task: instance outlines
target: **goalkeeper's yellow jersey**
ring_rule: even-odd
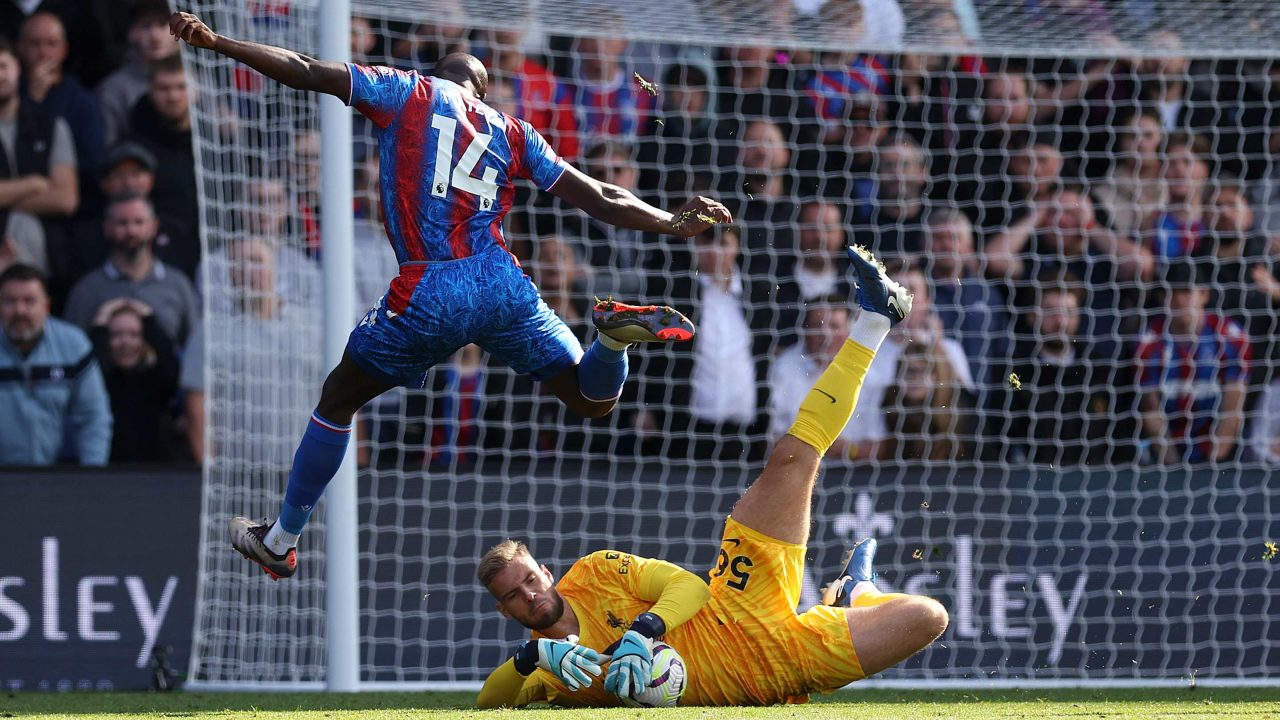
[[[809,692],[830,690],[858,678],[844,676],[854,671],[860,677],[842,611],[830,634],[817,631],[794,613],[796,599],[778,598],[776,578],[760,577],[754,588],[748,560],[739,563],[737,574],[713,567],[710,601],[688,621],[668,631],[663,640],[683,655],[689,680],[680,705],[748,705],[806,701]],[[652,607],[654,600],[640,597],[646,564],[660,562],[607,549],[587,556],[577,561],[555,586],[578,618],[580,644],[602,652],[619,639],[636,616]],[[540,669],[525,679],[514,706],[547,702],[559,705],[602,706],[619,704],[617,697],[603,689],[603,676],[588,687],[572,693],[550,673]],[[765,548],[754,548],[750,538],[739,534],[740,546],[753,554],[757,570],[771,571]],[[832,682],[815,670],[830,670],[842,676]],[[824,659],[834,654],[842,656],[834,664]],[[803,547],[799,547],[799,563],[803,564]],[[799,576],[794,583],[798,596]]]

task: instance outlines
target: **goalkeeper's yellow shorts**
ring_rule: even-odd
[[[755,698],[766,702],[801,701],[808,692],[829,692],[865,677],[852,643],[844,608],[817,606],[797,616],[796,609],[800,598],[804,569],[805,546],[777,541],[728,517],[716,564],[710,571],[711,607],[720,620],[744,645],[734,656],[744,664],[754,666],[739,679],[758,686],[746,688]]]

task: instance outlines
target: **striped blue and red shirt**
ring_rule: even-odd
[[[849,98],[862,93],[874,95],[887,95],[891,89],[889,73],[885,64],[878,56],[860,55],[847,66],[822,68],[812,74],[805,86],[805,92],[818,118],[825,122],[839,122],[846,118],[848,111],[845,106]]]
[[[544,190],[550,189],[568,167],[535,129],[526,122],[489,107],[465,89],[449,80],[380,66],[366,66],[349,64],[351,79],[350,104],[380,128],[381,196],[386,232],[400,264],[463,259],[496,245],[506,248],[501,222],[513,204],[516,179],[528,179]]]
[[[1156,323],[1143,337],[1138,348],[1138,384],[1143,390],[1161,392],[1170,438],[1186,446],[1190,462],[1201,462],[1213,457],[1213,429],[1218,417],[1224,385],[1246,381],[1249,372],[1250,350],[1248,338],[1238,324],[1221,316],[1208,313],[1196,341],[1190,343],[1176,341],[1167,334],[1163,323]]]
[[[640,89],[630,73],[619,70],[613,79],[607,83],[601,84],[579,79],[567,83],[567,98],[576,112],[578,129],[583,137],[579,145],[585,149],[594,139],[607,138],[632,139],[643,133],[645,122],[654,110],[653,97]]]
[[[1159,260],[1166,260],[1193,255],[1200,246],[1205,230],[1203,222],[1199,220],[1189,224],[1184,223],[1171,212],[1163,212],[1156,218],[1149,246]]]

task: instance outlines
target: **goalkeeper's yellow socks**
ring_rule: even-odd
[[[876,351],[887,335],[890,327],[889,318],[870,312],[861,312],[852,326],[850,336],[829,366],[818,379],[803,401],[789,434],[814,448],[820,455],[824,455],[840,434],[852,416],[864,380]]]
[[[847,602],[848,607],[858,608],[863,607],[874,607],[899,598],[908,597],[902,593],[883,593],[870,581],[863,581],[854,585]]]

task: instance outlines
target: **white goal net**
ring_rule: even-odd
[[[471,51],[490,66],[489,104],[528,120],[574,165],[667,208],[696,193],[718,196],[735,212],[735,224],[689,242],[611,229],[527,186],[518,190],[506,240],[552,306],[587,343],[592,296],[667,302],[687,311],[715,346],[632,350],[628,389],[610,417],[576,420],[547,392],[471,347],[431,371],[424,389],[389,392],[358,416],[361,681],[404,685],[475,685],[509,656],[522,635],[474,579],[478,555],[504,537],[522,538],[557,575],[583,554],[607,547],[663,558],[702,574],[712,563],[723,519],[848,327],[845,244],[864,244],[883,256],[918,293],[916,313],[877,356],[854,419],[825,464],[817,492],[803,603],[810,605],[853,539],[878,536],[882,586],[937,596],[952,614],[941,641],[883,677],[978,682],[1261,681],[1278,673],[1271,475],[1280,462],[1280,267],[1280,112],[1280,11],[1266,0],[727,0],[611,1],[354,1],[352,59],[426,72],[447,51]],[[319,203],[353,205],[358,304],[371,307],[397,271],[379,220],[377,129],[354,116],[355,198],[321,198],[317,101],[211,53],[183,54],[198,89],[195,111],[206,236],[204,344],[209,424],[199,605],[191,678],[205,685],[310,686],[325,679],[323,518],[317,515],[302,542],[300,576],[274,585],[228,549],[224,524],[233,513],[273,516],[320,381]],[[321,1],[211,0],[180,4],[226,34],[315,53]]]

